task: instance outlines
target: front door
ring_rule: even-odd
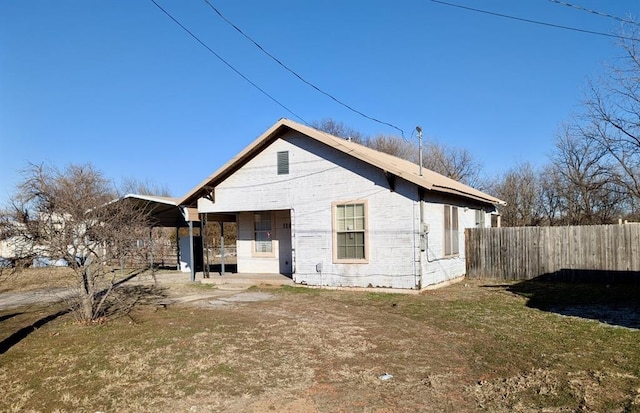
[[[291,229],[291,224],[290,211],[279,211],[276,219],[277,231],[277,237],[279,245],[279,269],[280,273],[291,277],[293,271],[292,254]]]

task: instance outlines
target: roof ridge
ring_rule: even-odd
[[[263,146],[282,135],[277,133],[284,127],[298,132],[347,154],[386,171],[426,189],[463,196],[486,203],[497,205],[506,203],[501,200],[465,184],[445,176],[427,168],[422,167],[423,175],[419,174],[419,165],[402,158],[370,148],[366,146],[299,123],[287,118],[281,118],[273,125],[246,147],[184,196],[177,204],[191,204],[198,199],[197,194],[217,179],[223,179],[237,167],[260,152]]]
[[[362,144],[348,140],[294,121],[289,119],[283,118],[290,124],[289,127],[296,126],[294,129],[308,129],[310,133],[320,133],[346,147],[353,146],[369,155],[376,157],[386,158],[405,166],[406,170],[401,171],[424,181],[423,183],[413,182],[423,186],[427,189],[433,189],[433,187],[447,188],[461,194],[474,195],[495,204],[505,204],[504,202],[471,186],[458,181],[423,166],[422,170],[423,176],[419,174],[420,168],[419,164],[410,161],[391,154],[374,149]],[[438,180],[443,182],[430,182],[425,172]],[[416,167],[413,171],[408,167]],[[400,176],[407,179],[406,175]]]

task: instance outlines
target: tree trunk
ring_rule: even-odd
[[[90,277],[90,271],[88,266],[83,273],[83,286],[82,290],[83,296],[81,299],[81,313],[83,321],[92,321],[94,317],[93,305],[94,301],[94,296],[93,285],[92,281]]]

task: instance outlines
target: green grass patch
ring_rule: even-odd
[[[316,296],[327,292],[328,291],[317,288],[315,288],[300,286],[294,286],[284,285],[279,287],[279,290],[291,294],[295,294],[312,295]]]
[[[201,283],[197,282],[195,283],[191,283],[183,285],[195,291],[210,291],[218,289],[218,286],[214,284],[206,283]]]

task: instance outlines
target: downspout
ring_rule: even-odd
[[[414,280],[415,284],[419,289],[421,275],[420,273],[421,269],[416,268],[417,263],[420,267],[421,261],[418,243],[416,241],[416,235],[419,235],[415,225],[416,221],[416,213],[415,209],[416,203],[413,203],[412,214],[413,236],[413,264]]]
[[[418,190],[419,200],[419,232],[420,246],[418,256],[418,265],[419,263],[418,275],[419,277],[417,285],[419,291],[422,287],[423,278],[423,274],[422,259],[423,253],[426,249],[427,242],[426,238],[428,234],[425,230],[426,227],[424,217],[424,190],[421,186]]]
[[[291,279],[295,282],[294,274],[296,273],[296,260],[295,227],[295,208],[291,207],[290,210],[290,227],[291,249]]]

